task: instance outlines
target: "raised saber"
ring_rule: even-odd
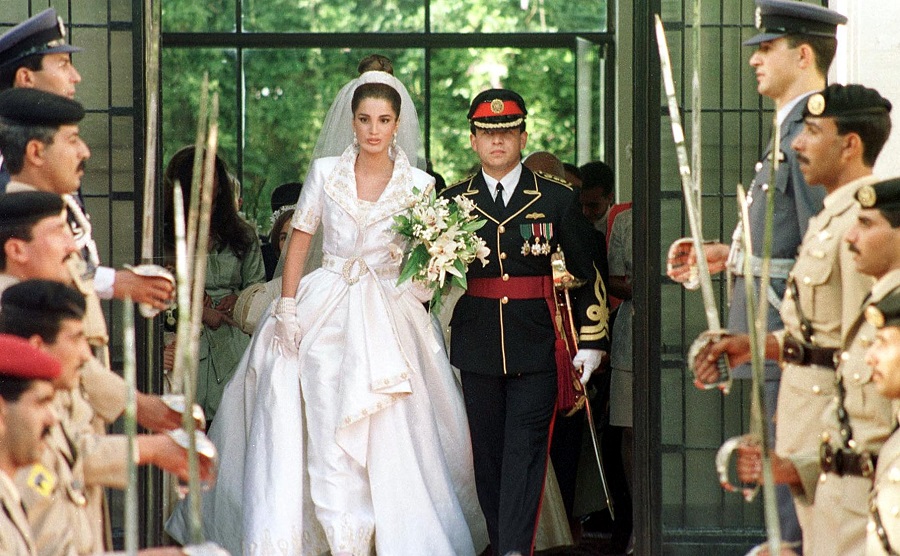
[[[658,14],[655,14],[655,27],[661,67],[674,141],[676,149],[685,205],[696,257],[700,286],[708,330],[712,334],[725,332],[721,326],[708,265],[706,258],[703,254],[702,223],[693,179],[676,95],[668,47],[662,22]],[[732,378],[727,360],[724,356],[718,361],[719,381],[702,385],[704,389],[720,388],[726,394],[731,390]]]
[[[136,458],[137,450],[136,444],[137,426],[136,413],[137,409],[136,392],[135,322],[134,313],[134,306],[130,298],[126,298],[123,307],[123,341],[124,363],[123,375],[126,385],[126,399],[124,415],[124,425],[127,441],[127,484],[125,492],[125,545],[126,553],[130,556],[136,555],[139,547],[138,532],[138,474]]]
[[[157,136],[159,104],[158,100],[160,24],[159,4],[149,0],[144,0],[145,20],[144,30],[145,42],[146,83],[147,95],[145,141],[142,232],[141,249],[141,265],[126,267],[139,276],[164,278],[174,285],[175,277],[164,267],[154,264],[153,251],[157,157]],[[154,318],[160,311],[149,305],[139,304],[139,312],[146,318]]]

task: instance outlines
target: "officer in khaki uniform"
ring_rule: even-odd
[[[62,214],[63,204],[59,195],[43,192],[22,192],[0,195],[0,240],[3,256],[0,260],[0,287],[4,288],[0,313],[0,330],[24,337],[64,359],[65,377],[60,379],[55,404],[61,422],[53,428],[42,463],[43,468],[29,470],[18,477],[30,520],[35,531],[40,554],[68,554],[67,547],[71,545],[73,553],[86,554],[102,551],[104,546],[103,487],[125,488],[127,444],[124,436],[95,434],[92,424],[96,414],[80,393],[78,372],[84,362],[92,357],[83,332],[84,298],[77,292],[61,284],[68,277],[64,260],[76,248]],[[184,478],[186,471],[186,453],[167,435],[138,435],[139,463],[153,463]],[[60,527],[60,523],[70,523],[72,530]],[[21,278],[28,281],[16,284]]]
[[[45,448],[45,439],[48,431],[56,422],[52,407],[53,393],[52,381],[61,373],[61,365],[57,360],[33,347],[21,338],[0,334],[0,554],[12,556],[32,556],[37,554],[30,527],[21,505],[21,499],[12,479],[19,468],[35,463]]]
[[[473,213],[487,221],[478,232],[491,250],[488,265],[472,264],[466,273],[468,289],[455,306],[451,322],[451,363],[461,370],[463,392],[472,440],[476,485],[494,553],[502,555],[512,552],[531,555],[547,465],[548,444],[557,397],[557,374],[560,358],[568,374],[569,356],[555,351],[557,337],[552,316],[553,292],[551,254],[562,248],[570,273],[586,282],[574,291],[573,313],[581,344],[573,363],[584,370],[583,383],[598,366],[609,341],[606,290],[600,274],[599,255],[589,223],[579,214],[576,194],[566,182],[525,168],[519,159],[526,142],[525,120],[527,112],[522,96],[506,89],[490,89],[475,96],[469,110],[471,145],[483,163],[479,172],[441,192],[448,199],[460,196],[476,204]]]
[[[878,452],[895,427],[895,412],[890,401],[881,395],[872,379],[872,368],[864,362],[864,354],[874,339],[876,329],[865,318],[867,308],[900,291],[900,180],[893,179],[860,188],[855,195],[861,206],[856,222],[844,237],[859,272],[877,278],[873,288],[846,335],[845,346],[838,359],[835,401],[824,416],[819,476],[812,467],[800,470],[804,484],[815,489],[815,504],[813,514],[813,531],[816,553],[864,554],[866,540],[866,512]]]
[[[782,368],[781,388],[776,409],[777,426],[774,465],[777,482],[791,484],[803,530],[804,552],[811,554],[830,553],[833,544],[821,551],[822,537],[816,528],[813,505],[819,468],[819,451],[823,417],[836,392],[834,362],[840,346],[844,344],[863,300],[871,289],[872,280],[856,270],[852,255],[843,240],[845,233],[856,222],[859,206],[854,196],[858,190],[877,181],[871,169],[890,131],[890,103],[875,91],[858,85],[832,85],[808,98],[804,111],[804,130],[792,143],[807,183],[823,185],[827,193],[822,211],[811,219],[789,280],[781,311],[785,329],[767,335],[766,358],[780,361]],[[699,380],[708,381],[718,376],[714,362],[726,351],[734,365],[749,359],[749,341],[747,335],[738,335],[707,345],[695,361]],[[744,447],[740,457],[756,462],[754,452]]]
[[[870,503],[865,555],[870,556],[887,556],[897,554],[900,549],[900,433],[898,429],[898,415],[895,411],[892,434],[878,452]],[[894,401],[896,411],[900,399],[900,290],[895,290],[880,301],[871,305],[866,312],[867,321],[876,329],[875,340],[866,353],[865,362],[871,366],[873,379],[882,395]]]
[[[97,357],[88,362],[82,372],[82,386],[87,399],[102,420],[96,424],[97,432],[102,432],[105,423],[111,423],[124,412],[125,390],[123,378],[110,371],[106,346],[108,342],[107,328],[97,295],[93,286],[90,259],[96,255],[89,222],[73,195],[79,187],[84,164],[90,155],[89,149],[78,136],[78,124],[84,116],[84,108],[76,101],[36,89],[14,88],[0,93],[0,149],[5,153],[7,165],[13,177],[6,190],[12,192],[41,190],[61,194],[66,203],[70,225],[81,253],[68,259],[70,278],[87,299],[88,312],[85,320],[86,334]],[[138,419],[141,425],[153,431],[169,430],[180,426],[180,414],[169,410],[159,398],[138,393]],[[56,129],[53,143],[44,143],[40,134],[46,128]],[[25,145],[15,139],[17,134],[26,134],[29,138]],[[156,301],[154,306],[163,307],[163,301]],[[171,292],[171,285],[161,289]]]

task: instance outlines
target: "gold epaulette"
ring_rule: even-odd
[[[444,191],[448,191],[453,188],[466,184],[470,183],[474,178],[476,174],[472,174],[456,182],[445,187]]]
[[[555,175],[551,174],[541,171],[537,171],[534,173],[546,180],[562,185],[569,189],[573,189],[573,185],[567,181]]]

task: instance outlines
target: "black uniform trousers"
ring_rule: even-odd
[[[493,552],[499,556],[515,551],[527,556],[532,552],[547,466],[549,437],[553,424],[557,394],[557,382],[556,371],[542,373],[531,373],[512,376],[494,376],[465,372],[461,373],[463,391],[473,449],[477,493],[486,521]]]

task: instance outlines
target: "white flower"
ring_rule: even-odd
[[[483,240],[479,240],[477,246],[476,244],[475,256],[485,267],[488,263],[487,258],[491,251]]]
[[[475,205],[473,201],[461,195],[459,195],[453,198],[459,208],[460,212],[464,219],[466,219],[470,216],[472,211],[475,209]]]

